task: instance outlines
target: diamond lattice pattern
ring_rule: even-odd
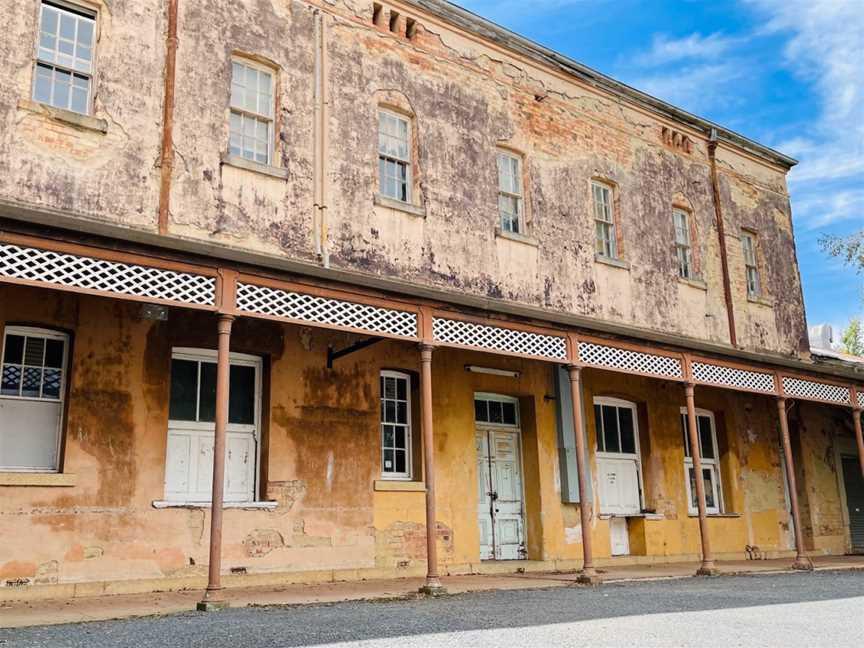
[[[563,360],[567,358],[566,339],[563,337],[534,333],[516,329],[492,326],[457,320],[442,318],[433,318],[433,336],[436,341],[464,346]]]
[[[858,406],[862,408],[864,408],[864,392],[859,389],[857,392],[857,396]]]
[[[784,393],[788,396],[846,404],[850,404],[850,390],[842,386],[806,380],[788,377],[783,377],[783,387]]]
[[[242,311],[346,328],[413,338],[417,337],[417,313],[378,307],[357,303],[239,282],[237,289],[237,308]]]
[[[776,389],[775,380],[773,374],[745,370],[707,363],[692,362],[693,379],[699,382],[771,393],[775,393]]]
[[[579,342],[579,358],[582,363],[613,369],[637,372],[675,378],[683,378],[682,361],[677,358],[640,352],[587,342]]]
[[[106,260],[8,244],[0,244],[0,276],[99,291],[103,292],[207,306],[215,304],[215,278],[206,276]]]

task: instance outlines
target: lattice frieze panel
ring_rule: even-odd
[[[242,311],[332,326],[366,331],[370,333],[380,333],[404,337],[416,338],[418,334],[417,325],[418,318],[416,313],[374,306],[353,302],[239,282],[237,288],[237,308]]]
[[[864,408],[864,392],[863,392],[859,389],[857,392],[857,398],[858,406],[862,408]]]
[[[564,337],[536,333],[515,329],[480,324],[464,321],[442,318],[433,318],[433,337],[436,341],[470,347],[563,360],[567,359],[566,341]]]
[[[579,359],[584,364],[618,370],[631,371],[673,378],[683,378],[683,368],[681,360],[673,357],[646,353],[604,345],[587,342],[579,342]]]
[[[708,363],[692,362],[693,379],[698,382],[749,390],[760,391],[768,393],[776,393],[775,376],[769,373],[746,370]]]
[[[850,404],[851,397],[849,389],[843,386],[795,378],[789,377],[783,377],[783,391],[788,396],[806,399],[826,401],[843,404]]]
[[[93,290],[102,292],[206,306],[215,305],[216,278],[202,275],[118,262],[91,257],[60,253],[53,251],[0,243],[0,276],[62,286]]]

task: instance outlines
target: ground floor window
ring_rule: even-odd
[[[401,479],[410,480],[412,476],[412,434],[411,429],[410,376],[404,373],[386,370],[380,373],[380,417],[381,439],[381,474],[383,479]]]
[[[8,326],[4,332],[0,379],[0,471],[56,472],[59,468],[61,434],[64,406],[67,360],[68,336],[59,332],[39,328]]]
[[[165,476],[165,500],[175,502],[211,502],[213,454],[216,404],[216,351],[192,349],[174,349],[172,354],[168,433]],[[230,354],[229,414],[226,435],[225,485],[224,498],[226,502],[254,502],[259,468],[259,430],[261,393],[261,359],[253,356]]]
[[[641,458],[639,448],[639,441],[637,407],[635,403],[615,398],[603,397],[596,397],[593,402],[596,437],[597,441],[597,459],[601,513],[616,515],[633,515],[640,514],[642,510]]]
[[[698,437],[707,512],[717,514],[722,513],[722,490],[720,482],[720,469],[715,420],[713,413],[706,410],[697,410],[696,414]],[[698,514],[698,504],[696,498],[696,476],[692,458],[689,436],[687,409],[682,407],[681,412],[682,429],[684,438],[685,457],[684,464],[689,514]]]

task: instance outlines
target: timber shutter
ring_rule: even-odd
[[[561,492],[561,498],[563,503],[580,503],[580,498],[578,483],[578,471],[576,457],[576,447],[572,411],[572,402],[569,375],[566,367],[558,365],[552,367],[555,390],[556,422],[559,457]],[[591,500],[591,481],[590,464],[586,455],[586,482],[587,498]],[[584,406],[583,408],[583,427],[584,423]]]

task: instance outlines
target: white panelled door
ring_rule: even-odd
[[[165,478],[165,500],[176,502],[207,502],[211,500],[215,412],[216,354],[211,351],[176,348],[172,356],[171,385]],[[225,483],[224,502],[254,502],[258,461],[260,380],[260,358],[232,354],[230,359],[229,418],[226,434]]]
[[[480,531],[481,559],[515,560],[526,558],[524,532],[523,496],[521,472],[520,430],[518,426],[517,402],[513,399],[491,395],[477,395],[475,406],[477,430],[476,435],[478,490],[478,520]]]

